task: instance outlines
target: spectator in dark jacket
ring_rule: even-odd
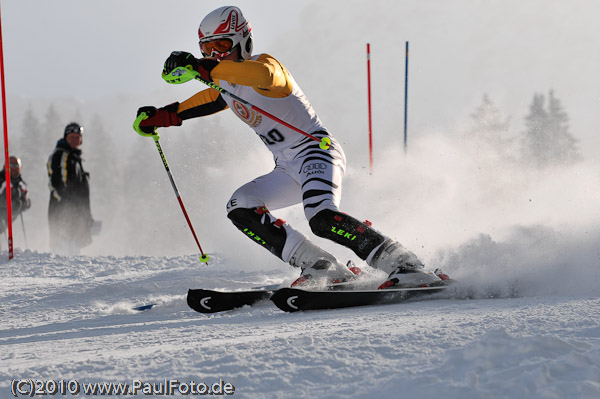
[[[50,238],[50,246],[52,251],[73,255],[79,254],[80,250],[92,242],[91,233],[93,222],[90,206],[89,175],[83,168],[82,163],[81,150],[83,127],[73,122],[66,126],[63,138],[59,140],[47,163],[50,193],[48,217]]]
[[[28,194],[27,185],[21,176],[21,160],[17,157],[11,155],[9,159],[11,182],[11,202],[12,218],[13,222],[23,211],[30,208],[31,204]],[[6,181],[5,167],[0,173],[0,228],[3,233],[7,227],[7,213],[6,190],[7,186]]]

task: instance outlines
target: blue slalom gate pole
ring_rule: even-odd
[[[407,108],[408,86],[408,73],[409,47],[409,43],[407,40],[406,44],[405,57],[405,84],[404,107],[404,152],[407,153]]]

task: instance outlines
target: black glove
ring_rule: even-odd
[[[198,65],[196,69],[200,74],[203,79],[209,82],[214,82],[211,76],[211,72],[220,62],[213,58],[203,58],[198,60]]]
[[[198,60],[191,53],[179,51],[175,51],[170,54],[170,56],[165,60],[163,72],[166,75],[170,74],[175,68],[180,67],[185,67],[191,65],[192,69],[196,70],[198,66]]]
[[[147,134],[154,134],[157,127],[161,127],[180,126],[182,123],[182,119],[177,114],[179,103],[175,102],[164,107],[158,109],[152,106],[147,106],[139,108],[136,115],[139,116],[143,111],[149,117],[141,121],[139,125],[140,130]]]
[[[163,75],[169,75],[175,68],[191,66],[192,69],[200,73],[202,79],[211,82],[213,81],[210,75],[210,73],[214,67],[220,62],[213,58],[208,58],[196,59],[192,54],[185,52],[175,51],[168,57],[164,64]]]

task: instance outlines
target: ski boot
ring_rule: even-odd
[[[353,280],[361,273],[361,270],[350,261],[346,267],[342,264],[331,254],[325,251],[308,240],[304,240],[292,256],[289,263],[293,266],[301,267],[301,276],[290,285],[298,288],[302,287],[321,288],[331,287],[336,284]]]
[[[396,288],[406,288],[432,286],[439,285],[443,279],[434,272],[427,270],[419,259],[411,252],[407,250],[400,244],[389,239],[382,244],[373,257],[371,261],[371,266],[389,273],[387,280],[377,288],[379,289]],[[447,279],[447,275],[442,275]]]

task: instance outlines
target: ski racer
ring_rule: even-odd
[[[212,11],[201,21],[198,32],[200,49],[204,58],[197,59],[190,53],[178,51],[172,53],[164,63],[163,77],[168,81],[169,74],[179,67],[193,68],[205,80],[211,82],[321,140],[326,135],[331,141],[331,147],[324,151],[318,143],[263,115],[212,88],[203,90],[181,103],[175,102],[160,108],[146,106],[139,109],[137,115],[145,114],[146,119],[137,118],[133,128],[143,136],[154,136],[158,127],[180,126],[184,120],[210,115],[229,108],[244,122],[250,126],[273,154],[275,166],[271,172],[257,178],[237,189],[227,203],[227,216],[239,230],[285,262],[302,270],[300,276],[291,286],[310,286],[353,280],[360,271],[357,267],[340,263],[336,257],[315,244],[284,221],[272,215],[270,211],[301,203],[313,234],[349,248],[370,266],[384,271],[390,276],[379,288],[421,286],[439,283],[442,278],[426,269],[418,258],[399,243],[372,228],[370,221],[363,222],[339,210],[346,159],[341,145],[326,128],[290,73],[279,61],[269,54],[252,54],[253,42],[251,27],[238,7],[226,6]]]

